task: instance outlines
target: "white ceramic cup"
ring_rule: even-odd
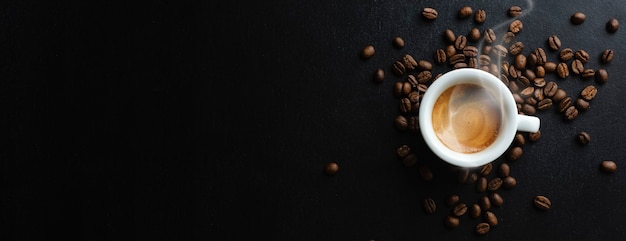
[[[453,165],[461,167],[477,167],[486,164],[495,160],[505,153],[513,141],[517,131],[528,132],[537,132],[541,123],[537,117],[518,114],[517,107],[513,95],[505,84],[499,79],[490,73],[482,70],[469,68],[462,68],[447,72],[431,84],[421,100],[419,112],[419,121],[421,133],[426,143],[433,152],[441,159]],[[491,145],[480,151],[472,153],[457,152],[447,147],[437,136],[433,127],[433,120],[432,116],[433,108],[439,96],[450,87],[460,84],[476,84],[483,87],[492,94],[501,105],[502,121],[500,125],[500,129],[496,138]]]

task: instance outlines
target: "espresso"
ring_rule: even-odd
[[[459,84],[449,88],[439,96],[433,108],[432,117],[433,128],[440,141],[449,148],[454,151],[464,153],[473,153],[478,152],[488,147],[494,142],[498,135],[502,121],[502,112],[498,100],[488,90],[481,86],[474,84]]]

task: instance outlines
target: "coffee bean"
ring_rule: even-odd
[[[467,57],[474,57],[478,56],[478,49],[476,47],[472,46],[465,46],[462,51],[463,51],[463,54]]]
[[[522,98],[526,98],[532,96],[534,92],[534,87],[530,86],[529,86],[527,87],[526,87],[519,93]],[[525,86],[529,84],[530,83],[519,81],[519,83],[523,84]]]
[[[559,57],[562,62],[566,62],[570,60],[574,57],[574,51],[570,48],[565,48],[561,50],[559,54]]]
[[[514,63],[516,68],[519,69],[525,69],[527,61],[526,60],[526,56],[520,54],[516,56]]]
[[[418,159],[417,154],[413,153],[409,153],[408,155],[403,158],[402,159],[402,164],[406,167],[410,167],[414,166],[417,162]]]
[[[579,60],[584,63],[586,63],[589,59],[590,58],[588,53],[584,50],[579,50],[575,52],[575,58]]]
[[[515,34],[512,32],[508,31],[503,35],[502,40],[504,44],[509,44],[513,42],[515,38]]]
[[[522,156],[523,152],[522,148],[520,147],[513,147],[509,149],[507,153],[506,158],[509,161],[514,161],[518,159]]]
[[[496,226],[498,223],[498,219],[494,213],[490,211],[486,211],[485,214],[484,219],[485,217],[485,222],[489,224],[492,227]]]
[[[489,164],[486,164],[481,167],[480,174],[482,176],[486,176],[490,174],[493,168],[493,164],[491,163],[487,163]]]
[[[529,69],[525,69],[522,74],[523,74],[523,76],[527,77],[530,82],[531,80],[531,82],[535,80],[537,76],[536,75],[532,68],[531,70],[529,67]]]
[[[432,73],[429,71],[425,70],[418,73],[417,78],[417,79],[420,84],[424,84],[431,80],[432,78]]]
[[[586,132],[584,131],[582,131],[578,133],[577,138],[578,142],[583,145],[587,145],[590,141],[590,135]]]
[[[409,74],[407,77],[407,81],[405,82],[409,82],[413,88],[416,88],[419,83],[416,77],[414,76],[416,75]]]
[[[536,207],[541,210],[545,211],[550,209],[551,207],[551,202],[547,197],[540,195],[539,195],[535,197],[534,202],[535,207]]]
[[[326,175],[331,176],[335,175],[339,170],[339,167],[337,163],[335,162],[330,162],[325,166],[324,171]]]
[[[455,206],[453,209],[453,215],[457,217],[459,217],[465,214],[467,210],[467,207],[465,203],[460,203],[456,205]]]
[[[422,16],[427,19],[429,20],[433,20],[437,18],[438,14],[438,13],[435,8],[425,7],[427,8],[423,8],[422,12]]]
[[[590,107],[590,103],[587,101],[581,98],[580,98],[576,100],[576,108],[580,111],[585,111],[589,109]]]
[[[538,109],[543,111],[544,110],[550,109],[552,107],[553,103],[552,99],[547,98],[538,102],[537,107]]]
[[[545,77],[546,72],[545,65],[549,63],[550,62],[547,62],[543,65],[545,66],[536,66],[536,68],[535,73],[537,77],[541,77],[541,78]]]
[[[521,15],[522,13],[522,8],[518,6],[511,6],[508,11],[508,15],[511,17],[516,17]]]
[[[606,30],[610,33],[615,33],[619,28],[619,23],[617,19],[613,18],[606,23]]]
[[[541,136],[541,133],[539,129],[537,132],[530,132],[529,135],[529,140],[535,142],[539,140]]]
[[[432,70],[433,66],[432,63],[426,60],[422,59],[421,58],[418,62],[417,60],[417,65],[418,69],[422,70],[426,70],[428,71]]]
[[[404,42],[403,38],[399,37],[401,36],[396,36],[393,40],[393,45],[397,48],[403,48],[405,46],[405,42]]]
[[[510,166],[506,163],[501,163],[498,170],[498,174],[501,178],[505,178],[510,175]]]
[[[521,104],[524,103],[524,99],[517,93],[515,93],[513,94],[514,98],[514,99],[517,104]]]
[[[608,74],[606,70],[604,69],[597,69],[599,70],[595,71],[595,79],[598,84],[603,84],[607,82],[608,80]]]
[[[560,78],[564,79],[568,77],[569,75],[569,68],[566,63],[562,62],[557,65],[557,73]]]
[[[419,120],[417,116],[411,116],[410,123],[410,127],[413,128],[413,127],[416,129],[411,129],[409,130],[416,133],[419,132]],[[413,102],[413,104],[411,108],[411,113],[416,114],[420,113],[419,112],[420,102]],[[413,123],[413,119],[415,119],[415,123]]]
[[[542,95],[541,97],[543,97],[543,92],[541,88],[545,87],[546,83],[547,84],[544,78],[535,78],[533,82],[533,84],[536,88],[537,87],[535,92],[537,92],[538,89]]]
[[[547,57],[545,52],[543,48],[536,48],[533,53],[537,56],[537,58],[536,65],[540,65],[541,66],[545,64],[546,61],[547,63]]]
[[[479,57],[479,64],[482,66],[488,66],[491,62],[491,58],[488,56],[490,55],[482,54]]]
[[[575,59],[571,64],[571,68],[573,73],[578,75],[583,73],[584,69],[584,67],[583,63],[579,59]]]
[[[597,89],[596,87],[592,85],[587,85],[581,92],[581,96],[584,100],[589,101],[590,101],[595,97],[597,93]]]
[[[470,173],[469,169],[465,168],[461,168],[463,169],[459,169],[458,178],[458,182],[462,184],[462,183],[466,183],[470,174]]]
[[[458,63],[462,63],[464,62],[466,57],[465,56],[464,54],[458,53],[460,54],[451,55],[453,56],[449,57],[448,61],[450,65],[454,65]]]
[[[529,52],[527,59],[527,64],[530,68],[531,67],[537,66],[538,61],[538,57],[537,56],[534,52],[530,53]]]
[[[461,18],[461,19],[470,17],[473,13],[473,9],[472,8],[468,6],[465,6],[461,8],[458,13],[458,17]]]
[[[400,81],[398,81],[394,83],[393,92],[396,97],[401,97],[402,95],[402,94],[404,83]]]
[[[406,69],[402,62],[398,61],[395,61],[392,67],[393,72],[398,76],[403,76],[405,74],[406,70]]]
[[[561,42],[557,35],[551,35],[548,39],[548,44],[550,48],[550,49],[554,50],[558,50],[561,46]]]
[[[555,72],[557,68],[557,64],[553,62],[549,61],[547,62],[543,65],[543,67],[545,70],[545,72]]]
[[[405,96],[409,94],[412,90],[413,86],[412,87],[411,83],[407,82],[403,82],[402,91],[402,95]]]
[[[475,22],[481,24],[485,22],[487,16],[485,10],[480,9],[475,12],[474,19]]]
[[[483,235],[487,234],[490,230],[490,225],[488,223],[482,222],[484,223],[479,223],[475,228],[475,233],[479,235]]]
[[[433,178],[433,173],[431,169],[428,166],[424,165],[420,165],[419,170],[419,174],[422,179],[422,180],[427,181],[431,181]]]
[[[385,75],[384,70],[381,68],[377,68],[373,75],[373,79],[374,81],[379,83],[384,81]]]
[[[496,37],[494,30],[489,28],[489,29],[484,30],[483,36],[484,34],[484,39],[487,43],[491,43],[495,42],[497,38]]]
[[[364,59],[368,59],[372,57],[375,53],[375,49],[373,45],[368,45],[364,47],[361,52],[361,57]]]
[[[480,216],[482,211],[480,206],[479,205],[475,203],[476,204],[472,204],[472,206],[470,208],[469,213],[470,217],[475,218],[481,217]]]
[[[409,146],[407,145],[401,145],[401,146],[397,148],[396,153],[399,158],[403,158],[407,156],[407,155],[411,153],[411,150]]]
[[[514,188],[517,184],[517,182],[515,178],[511,176],[508,176],[503,179],[503,187],[506,189],[510,189]]]
[[[565,90],[559,88],[552,98],[554,104],[555,103],[560,103],[560,101],[567,97],[567,94]]]
[[[488,190],[491,191],[495,191],[499,189],[502,185],[502,179],[498,177],[496,177],[488,182]]]
[[[503,205],[504,201],[500,194],[496,192],[494,192],[489,194],[489,199],[491,203],[494,207],[500,207]]]
[[[459,218],[455,217],[451,215],[449,215],[445,218],[444,222],[447,227],[451,228],[455,228],[459,226],[460,225],[460,221]]]
[[[521,75],[521,71],[517,69],[517,68],[513,66],[509,66],[508,73],[509,71],[509,76],[514,79],[516,79],[520,77]]]
[[[421,84],[418,84],[417,89],[420,93],[425,93],[427,91],[428,87],[427,85],[423,84],[419,83]]]
[[[446,200],[446,205],[452,207],[450,206],[454,206],[460,199],[461,198],[457,195],[450,195]]]
[[[471,29],[467,37],[469,41],[473,42],[477,42],[481,37],[481,33],[479,29],[475,27]]]
[[[419,120],[418,116],[411,116],[410,115],[409,120],[408,130],[413,133],[418,133],[419,131]],[[412,112],[410,113],[414,113],[417,114],[417,111],[415,110],[419,109],[419,103],[414,103],[418,106],[413,105],[411,108]]]
[[[402,115],[398,115],[395,119],[395,121],[394,123],[397,130],[404,131],[408,129],[408,122],[407,118]]]
[[[471,184],[476,183],[478,179],[478,175],[475,173],[470,173],[468,177],[466,182],[469,184]]]
[[[567,108],[564,114],[565,119],[569,121],[570,121],[576,118],[577,117],[579,112],[578,111],[575,107],[576,106],[571,106]]]
[[[601,61],[604,63],[608,63],[612,60],[614,55],[614,51],[611,49],[608,49],[604,50],[601,56]]]
[[[479,206],[480,206],[482,211],[486,211],[490,209],[491,207],[491,202],[488,196],[482,196],[479,200]]]
[[[434,57],[434,59],[436,63],[441,64],[445,63],[447,61],[447,57],[446,53],[443,49],[439,49],[435,52]]]
[[[584,13],[580,12],[575,12],[570,18],[570,20],[573,24],[578,25],[582,24],[586,19],[586,15]]]
[[[418,64],[416,60],[409,54],[405,54],[402,59],[403,62],[402,62],[407,70],[414,70],[417,68]]]
[[[487,190],[488,182],[486,178],[484,177],[480,177],[476,182],[475,186],[476,192],[481,193],[485,192]]]
[[[559,102],[559,112],[564,112],[571,106],[572,102],[572,98],[568,96],[564,98]]]
[[[454,44],[455,40],[456,40],[456,36],[454,32],[450,29],[446,29],[444,32],[444,39],[450,44]]]
[[[601,170],[608,173],[612,173],[616,171],[616,163],[613,161],[609,160],[605,160],[601,162],[600,166]]]
[[[432,198],[428,197],[424,199],[423,203],[423,207],[427,214],[431,214],[435,213],[436,209],[436,205],[435,201]]]
[[[407,99],[406,97],[404,98],[402,98],[400,102],[400,109],[402,113],[406,113],[411,111],[411,108],[412,104],[408,97]]]
[[[509,31],[513,32],[512,33],[516,34],[522,30],[523,28],[523,23],[519,20],[517,19],[510,23],[509,27]]]
[[[533,115],[537,112],[534,106],[536,106],[538,102],[538,100],[532,96],[525,99],[525,104],[523,105],[529,105],[527,106],[522,106],[521,111],[522,109],[522,112],[528,115]],[[528,109],[531,108],[533,109]],[[528,107],[529,106],[531,107]]]
[[[446,54],[447,55],[448,59],[457,54],[457,51],[454,45],[452,44],[450,45],[448,45],[445,50]]]
[[[509,48],[509,53],[512,55],[517,55],[521,53],[525,46],[524,46],[523,42],[518,42],[520,41],[513,43]]]
[[[525,143],[525,138],[523,134],[521,133],[517,133],[514,138],[513,144],[516,146],[523,146]]]

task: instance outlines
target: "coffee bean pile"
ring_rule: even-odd
[[[472,28],[465,34],[454,33],[451,29],[444,29],[442,33],[445,44],[432,52],[432,58],[416,58],[411,54],[405,54],[390,64],[389,69],[399,81],[394,82],[392,92],[399,100],[399,113],[394,120],[394,125],[397,130],[419,134],[418,112],[421,99],[428,88],[435,81],[446,71],[461,68],[476,68],[490,73],[499,78],[511,91],[515,100],[519,114],[532,115],[552,109],[566,122],[573,121],[583,112],[589,110],[593,100],[598,93],[598,86],[606,84],[609,79],[605,65],[611,62],[615,53],[609,48],[598,54],[599,58],[597,65],[586,50],[563,45],[558,35],[550,35],[546,37],[548,52],[541,47],[531,47],[515,39],[518,35],[523,34],[524,24],[518,17],[523,16],[523,9],[519,6],[512,6],[506,11],[511,20],[503,34],[489,27],[481,31],[477,26]],[[475,190],[481,197],[477,200],[462,200],[458,195],[451,195],[445,202],[450,210],[443,222],[449,229],[460,226],[460,218],[467,213],[473,219],[480,219],[474,230],[477,235],[487,234],[494,227],[498,225],[498,219],[494,209],[503,205],[504,200],[500,194],[501,191],[513,189],[517,186],[517,179],[511,175],[510,164],[520,158],[523,153],[523,147],[527,141],[536,143],[541,137],[541,131],[531,133],[518,132],[512,145],[503,156],[506,161],[501,163],[496,167],[493,162],[476,169],[454,168],[460,184],[473,184]],[[472,18],[476,25],[482,24],[488,17],[484,10],[475,10],[470,6],[463,6],[458,11],[456,17],[460,20]],[[410,167],[418,164],[418,156],[407,144],[397,148],[397,156],[404,166]],[[557,82],[573,78],[595,80],[595,84],[590,84],[576,92],[569,92],[559,86]],[[423,7],[420,15],[428,22],[432,22],[441,17],[437,10],[431,7]],[[551,208],[551,202],[546,196],[537,195],[533,201],[535,207],[539,210],[546,211]],[[424,211],[428,214],[434,214],[437,209],[437,202],[431,197],[425,197],[422,204]],[[433,171],[425,164],[419,164],[419,174],[422,180],[430,182],[433,178]],[[600,163],[600,170],[611,174],[617,169],[614,161],[606,160]],[[571,14],[570,21],[572,25],[582,25],[587,17],[583,12]],[[373,74],[373,80],[381,84],[386,79],[385,68],[377,68]],[[617,19],[612,18],[604,26],[609,33],[617,32],[619,25]],[[365,59],[372,58],[375,53],[374,46],[368,45],[362,49],[361,57]],[[579,132],[577,137],[582,146],[590,142],[590,135],[585,132]],[[395,48],[402,49],[406,41],[397,35],[392,41]],[[443,72],[434,73],[434,65],[445,67]],[[527,55],[521,54],[525,50],[531,50]],[[590,66],[601,66],[594,69]]]

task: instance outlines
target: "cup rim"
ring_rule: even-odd
[[[419,116],[420,131],[426,143],[429,147],[438,157],[447,162],[456,166],[463,167],[477,167],[492,162],[501,156],[509,147],[512,142],[517,131],[518,121],[518,113],[516,104],[513,96],[509,89],[500,79],[488,72],[482,70],[469,68],[462,68],[449,71],[441,76],[429,86],[420,103]],[[496,140],[488,147],[478,152],[472,153],[462,153],[451,150],[442,143],[436,135],[432,127],[432,111],[437,98],[446,90],[451,86],[463,83],[473,83],[485,86],[486,84],[489,89],[501,94],[500,98],[503,104],[503,120]]]

